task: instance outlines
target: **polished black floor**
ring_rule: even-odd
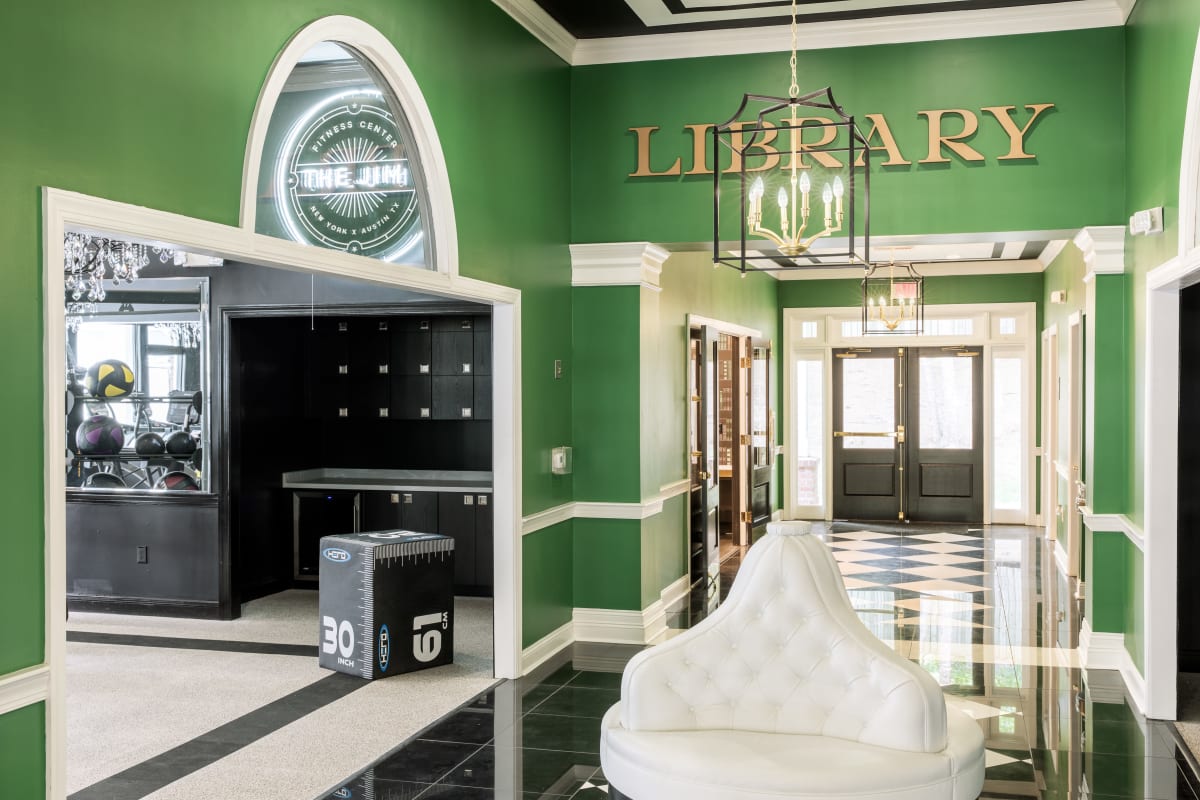
[[[1200,800],[1194,774],[1170,724],[1143,719],[1130,703],[1119,673],[1082,670],[1076,645],[1081,615],[1074,584],[1058,572],[1046,541],[1032,528],[994,526],[984,529],[949,526],[927,527],[839,523],[820,527],[840,564],[850,598],[864,623],[883,641],[933,674],[953,702],[966,707],[986,733],[987,765],[983,798]],[[500,684],[404,743],[370,769],[331,789],[328,798],[600,798],[609,796],[598,755],[600,717],[619,698],[620,668],[636,649],[580,644],[533,676]],[[732,548],[721,571],[721,585],[699,586],[670,615],[675,626],[693,625],[720,605],[743,552]]]

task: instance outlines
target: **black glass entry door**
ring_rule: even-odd
[[[980,348],[948,347],[944,348],[855,348],[834,350],[833,370],[833,517],[841,519],[974,522],[983,520],[983,467],[982,352]]]

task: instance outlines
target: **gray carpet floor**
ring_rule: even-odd
[[[68,794],[135,767],[331,675],[316,664],[317,592],[292,591],[248,603],[241,619],[228,622],[98,614],[71,614],[68,631],[102,640],[110,634],[313,646],[313,656],[73,641],[68,641]],[[455,664],[371,682],[288,723],[241,748],[147,795],[158,800],[184,800],[228,796],[272,800],[293,800],[316,797],[346,775],[363,768],[414,733],[493,684],[491,599],[455,598]]]
[[[1200,673],[1180,673],[1178,677],[1177,696],[1178,721],[1174,724],[1194,757],[1200,760]]]

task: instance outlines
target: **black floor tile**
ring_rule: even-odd
[[[572,684],[561,688],[532,710],[539,714],[558,715],[599,719],[615,704],[621,699],[619,689],[585,688]]]
[[[416,783],[436,783],[444,776],[479,750],[481,745],[417,740],[409,743],[374,766],[374,774],[377,781],[396,781]]]
[[[418,736],[421,740],[461,743],[481,745],[491,741],[499,728],[511,725],[511,719],[507,722],[498,721],[494,713],[484,710],[465,709],[460,710],[441,720]]]

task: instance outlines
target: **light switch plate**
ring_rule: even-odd
[[[561,475],[570,473],[572,468],[572,452],[573,448],[564,446],[553,448],[551,460],[552,473]]]

